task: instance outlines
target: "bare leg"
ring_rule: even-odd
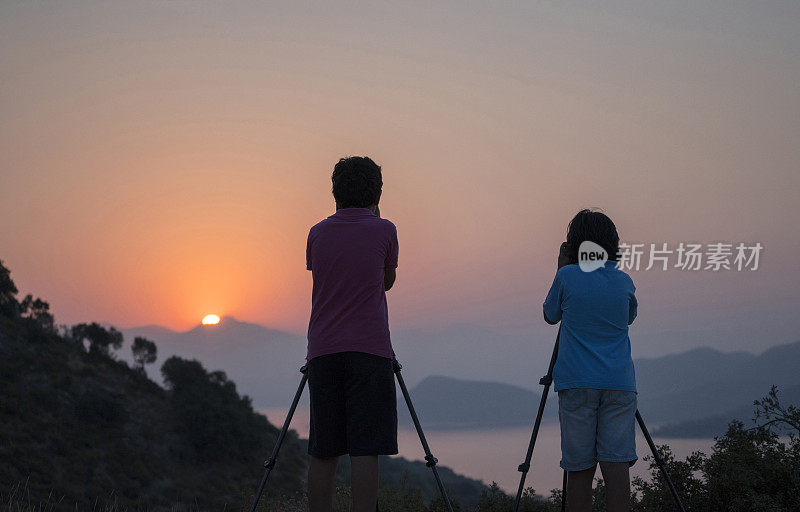
[[[335,479],[335,475],[338,462],[338,458],[318,458],[311,456],[310,461],[308,475],[308,499],[310,512],[332,512],[333,508],[333,499]]]
[[[377,497],[379,480],[378,469],[378,456],[351,456],[351,480],[353,500],[353,512],[375,512],[377,503]]]
[[[567,490],[567,508],[568,512],[590,512],[592,505],[592,486],[596,465],[588,469],[580,471],[572,471],[568,472]]]
[[[630,494],[630,487],[629,466],[629,462],[600,462],[600,466],[606,487],[606,494],[607,508],[608,512],[628,512],[629,508]]]

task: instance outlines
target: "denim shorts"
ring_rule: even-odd
[[[637,460],[635,442],[635,415],[637,408],[637,394],[631,391],[574,388],[559,391],[559,418],[561,430],[562,468],[568,471],[579,471],[589,469],[595,466],[597,462],[629,462],[631,466]]]

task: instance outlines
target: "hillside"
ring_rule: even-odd
[[[165,390],[138,372],[102,354],[88,353],[81,346],[55,335],[33,343],[26,329],[0,316],[0,458],[0,480],[5,495],[13,484],[24,483],[34,500],[45,499],[51,492],[58,504],[53,510],[87,509],[97,500],[128,507],[145,506],[160,511],[181,503],[196,503],[199,510],[220,510],[224,507],[239,507],[249,499],[260,473],[260,464],[277,437],[277,429],[253,411],[247,400],[238,399],[233,383],[218,376],[213,378],[197,364],[192,384],[204,395],[177,401],[173,391]],[[270,486],[274,494],[292,494],[302,490],[305,470],[305,455],[295,435],[291,435]]]
[[[151,380],[143,370],[116,359],[114,351],[122,347],[122,334],[113,328],[95,324],[56,329],[47,303],[39,299],[17,302],[17,289],[0,261],[0,466],[0,503],[25,501],[27,510],[63,511],[72,510],[210,510],[239,510],[248,505],[263,471],[262,463],[271,451],[279,430],[254,411],[250,397],[240,395],[234,382],[222,371],[207,371],[199,361],[170,356],[160,367],[164,387]],[[302,504],[307,461],[306,442],[290,430],[259,510],[283,510],[287,500]],[[436,492],[431,474],[423,462],[388,456],[381,460],[382,501],[410,493],[422,500],[433,500]],[[486,488],[481,482],[458,475],[448,468],[440,467],[442,478],[453,498],[464,504],[474,504]],[[346,481],[347,461],[340,467],[340,482]],[[214,339],[209,338],[206,347],[212,351]],[[253,329],[233,323],[235,329]],[[164,333],[159,327],[149,331]],[[253,326],[258,334],[264,328]]]

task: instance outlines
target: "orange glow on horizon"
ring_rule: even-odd
[[[453,22],[432,33],[427,23],[407,23],[408,9],[397,5],[335,13],[371,26],[379,18],[392,37],[378,37],[370,30],[337,31],[328,10],[288,6],[277,15],[267,2],[232,10],[224,3],[169,6],[107,2],[99,15],[91,5],[0,3],[5,80],[0,90],[4,136],[0,138],[0,255],[20,291],[46,299],[59,325],[98,321],[122,328],[157,325],[179,332],[194,329],[209,312],[305,336],[311,309],[312,275],[305,266],[308,228],[335,212],[330,173],[339,157],[369,154],[383,169],[382,215],[397,225],[400,249],[400,279],[388,296],[392,330],[439,329],[464,324],[526,329],[542,323],[532,312],[552,282],[556,254],[570,218],[582,207],[600,206],[614,219],[623,240],[651,243],[694,241],[760,242],[773,254],[756,273],[693,274],[645,272],[634,278],[656,314],[642,333],[667,333],[666,320],[695,312],[680,329],[740,339],[736,348],[751,347],[749,333],[765,328],[775,337],[772,317],[740,314],[743,303],[792,305],[798,284],[784,273],[796,264],[793,210],[800,181],[797,165],[797,69],[786,70],[786,56],[799,47],[786,27],[770,23],[781,10],[756,8],[724,12],[725,18],[749,21],[719,34],[717,9],[697,8],[692,26],[678,32],[658,8],[636,12],[548,7],[542,10],[452,8]],[[720,318],[720,329],[713,328],[701,310]],[[652,338],[650,356],[665,350]],[[480,46],[476,31],[494,43]],[[779,336],[796,339],[787,325]]]

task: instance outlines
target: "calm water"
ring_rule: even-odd
[[[495,481],[507,492],[516,492],[520,474],[516,469],[524,459],[531,433],[532,427],[516,427],[507,429],[439,431],[427,430],[425,434],[432,451],[442,464],[450,467],[459,473],[489,483]],[[532,486],[541,494],[549,495],[550,489],[561,487],[562,472],[559,466],[560,456],[560,432],[557,424],[545,424],[541,426],[534,453],[532,468],[528,475],[526,486]],[[672,439],[654,438],[655,444],[668,444],[680,460],[692,452],[698,450],[708,453],[713,443],[713,439]],[[415,430],[400,429],[398,433],[399,454],[407,459],[424,460],[424,454]],[[637,453],[640,459],[631,470],[632,476],[649,477],[648,464],[640,460],[650,452],[644,439],[639,432],[637,439]],[[306,408],[298,409],[292,422],[292,427],[303,437],[307,437],[309,428],[309,414]],[[286,414],[286,408],[262,409],[272,424],[282,425]],[[656,426],[648,425],[651,430]]]

